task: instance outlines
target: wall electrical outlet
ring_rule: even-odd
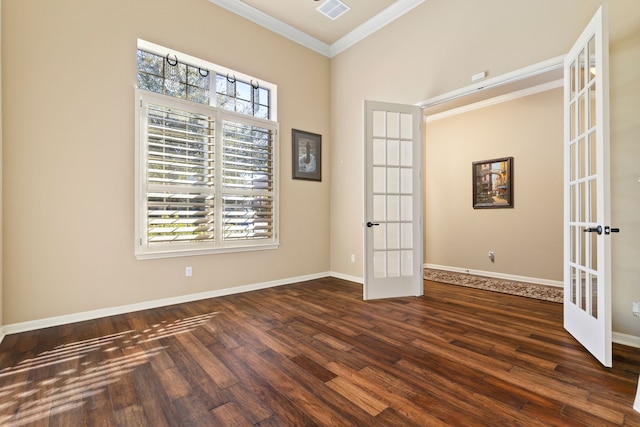
[[[356,259],[355,258],[355,254],[351,254],[351,258],[350,258],[352,263],[354,263]]]
[[[632,302],[632,312],[633,316],[638,317],[640,317],[640,302]]]
[[[191,277],[193,272],[193,271],[191,266],[187,266],[185,269],[185,276],[187,277]]]

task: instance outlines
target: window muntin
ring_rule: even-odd
[[[271,103],[271,90],[260,85],[257,79],[243,80],[232,73],[193,65],[180,61],[177,54],[169,54],[165,56],[142,49],[137,50],[137,87],[151,92],[160,93],[194,102],[215,106],[229,111],[233,111],[259,118],[268,120],[273,118]],[[211,86],[215,87],[215,96],[211,96],[210,91]]]
[[[209,70],[193,66],[179,61],[177,55],[172,56],[168,53],[165,57],[138,49],[137,54],[137,61],[138,71],[137,84],[138,88],[179,98],[203,104],[210,104],[210,74]]]
[[[227,74],[226,75],[216,74],[216,98],[217,106],[230,111],[234,111],[260,118],[268,119],[270,116],[270,91],[260,86],[258,82],[252,80],[248,82],[237,79],[235,76]]]

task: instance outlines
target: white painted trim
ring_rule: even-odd
[[[563,67],[564,55],[556,57],[494,77],[489,79],[476,82],[474,84],[433,97],[416,104],[423,109],[430,107],[474,93],[520,80],[531,77]]]
[[[612,339],[615,343],[632,347],[640,348],[640,336],[635,336],[622,333],[618,332],[612,332]]]
[[[425,117],[425,121],[427,123],[446,118],[483,108],[518,99],[524,97],[547,91],[563,87],[564,83],[564,79],[557,79],[559,80],[552,81],[528,88],[474,103],[435,114]]]
[[[635,411],[640,412],[640,379],[639,379],[637,391],[636,396],[634,402],[633,408]]]
[[[447,271],[465,274],[469,274],[493,278],[536,284],[563,288],[563,282],[554,280],[530,277],[493,272],[456,267],[431,264],[424,264],[424,268]]]
[[[30,321],[6,325],[3,326],[4,334],[12,334],[83,321],[132,312],[205,299],[252,291],[301,282],[330,276],[330,272],[323,272],[308,275],[235,287],[167,298],[120,306],[64,315]]]
[[[162,299],[139,303],[60,316],[0,326],[0,344],[6,335],[24,332],[66,324],[133,312],[142,310],[195,301],[274,287],[327,277],[334,277],[363,285],[364,281],[362,277],[353,276],[335,272],[326,272],[286,279],[200,293]],[[447,267],[430,264],[425,264],[424,268],[428,268],[500,278],[504,279],[506,275],[499,275],[489,276],[489,272],[484,272],[453,267]],[[613,342],[620,344],[640,348],[640,337],[613,332]],[[532,278],[524,278],[520,276],[510,276],[510,280],[534,282]],[[638,403],[638,395],[635,402]]]
[[[363,285],[364,281],[363,277],[360,277],[348,275],[332,271],[329,275],[336,278],[353,282]]]
[[[249,20],[278,34],[317,52],[325,56],[330,57],[330,46],[327,44],[267,14],[241,1],[235,0],[208,0],[212,3]]]
[[[425,2],[427,0],[398,0],[390,6],[340,39],[330,45],[330,53],[329,57],[333,57],[346,50],[350,47],[394,21],[411,10]]]
[[[233,0],[208,0],[212,3],[270,30],[299,44],[330,58],[342,52],[400,17],[427,0],[399,0],[331,45],[323,42],[241,1]]]

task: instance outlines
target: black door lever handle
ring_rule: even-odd
[[[602,227],[603,226],[598,225],[597,227],[593,227],[587,228],[582,231],[587,232],[595,232],[599,235],[601,235],[603,230]]]
[[[371,227],[375,226],[379,226],[381,224],[377,223],[373,223],[369,221],[369,222],[366,223],[367,227],[371,228]]]

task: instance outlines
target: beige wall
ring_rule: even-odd
[[[0,338],[3,334],[2,333],[4,323],[3,318],[3,262],[2,264],[3,256],[3,195],[3,147],[2,106],[3,101],[2,94],[2,24],[1,26],[2,19],[2,0],[0,0]]]
[[[563,278],[562,262],[563,250],[563,119],[562,88],[560,88],[437,120],[427,122],[426,129],[425,169],[425,263],[448,267],[476,270],[544,279],[561,282]],[[487,160],[500,157],[513,157],[514,208],[496,209],[472,209],[471,165],[473,161]],[[495,252],[495,262],[490,262],[488,251]]]
[[[612,236],[612,277],[614,317],[613,322],[613,330],[640,337],[640,319],[633,317],[631,313],[631,301],[640,301],[640,113],[640,35],[640,17],[636,31],[621,39],[611,46],[611,76],[610,83],[611,101],[610,112],[611,158],[610,162],[612,226],[621,227],[621,234]]]
[[[640,117],[637,113],[639,63],[637,35],[640,30],[640,3],[635,0],[546,0],[530,1],[486,0],[481,2],[461,0],[429,0],[406,15],[334,58],[331,63],[331,114],[333,151],[332,155],[331,222],[331,270],[342,274],[362,278],[363,209],[362,198],[362,101],[366,99],[413,104],[469,85],[471,75],[486,70],[492,78],[566,53],[602,2],[609,4],[612,88],[611,106],[612,138],[612,172],[613,220],[624,232],[613,238],[613,327],[614,331],[638,336],[638,322],[631,317],[630,300],[640,300],[640,263],[639,227],[637,216],[640,193],[637,142],[640,138]],[[516,206],[525,201],[516,181]],[[536,256],[546,248],[536,247],[524,256]],[[532,276],[532,272],[513,269],[512,274]],[[349,262],[351,253],[356,253],[356,263]],[[557,272],[543,274],[556,278]],[[469,236],[470,241],[482,236]]]
[[[113,0],[102,2],[79,0],[4,0],[2,13],[4,124],[4,308],[4,325],[48,317],[326,272],[329,268],[329,196],[331,141],[329,135],[329,59],[226,11],[205,0]],[[136,82],[136,46],[138,37],[277,84],[280,131],[280,246],[279,250],[139,261],[134,258],[134,89]],[[292,181],[291,175],[291,128],[323,134],[323,182]],[[193,266],[193,277],[185,278],[185,266]]]

